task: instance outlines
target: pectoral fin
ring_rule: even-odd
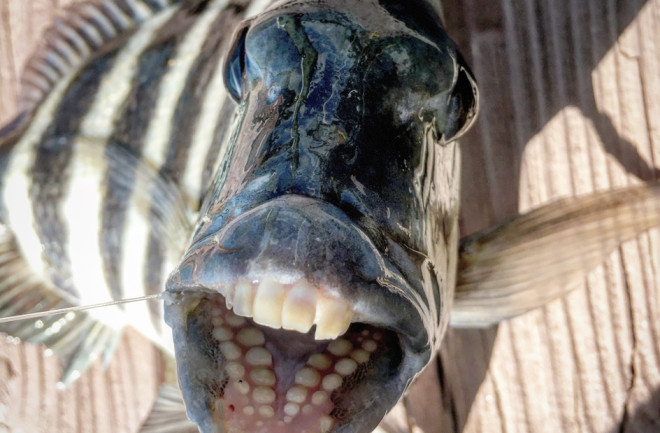
[[[451,325],[458,327],[473,327],[486,326],[534,309],[562,296],[582,282],[587,273],[600,264],[623,242],[631,239],[652,228],[660,226],[660,183],[653,183],[594,194],[585,197],[565,199],[544,206],[461,240],[455,301],[451,314]]]
[[[188,419],[183,399],[181,392],[176,384],[164,384],[160,388],[151,413],[141,428],[140,433],[198,433],[198,426]]]
[[[64,315],[49,316],[38,319],[11,322],[0,325],[0,331],[27,342],[44,344],[62,359],[65,366],[62,381],[64,385],[76,379],[100,353],[104,352],[108,355],[113,352],[121,336],[121,329],[113,329],[96,322],[86,311]],[[48,282],[37,277],[19,252],[13,233],[5,225],[0,225],[0,317],[8,317],[21,314],[65,308],[77,305],[76,299]]]

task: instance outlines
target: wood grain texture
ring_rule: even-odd
[[[506,216],[561,198],[659,178],[660,157],[660,1],[507,0],[445,0],[444,5],[450,34],[456,38],[478,78],[483,99],[480,121],[463,143],[462,234],[466,234],[503,220]],[[450,331],[441,352],[437,371],[430,372],[409,398],[409,413],[426,432],[660,432],[660,234],[656,230],[624,245],[601,266],[586,277],[583,286],[562,300],[486,331]],[[434,416],[420,403],[431,398],[443,401]],[[439,375],[439,396],[434,396],[434,375]]]
[[[464,234],[483,228],[509,216],[564,196],[578,195],[657,178],[660,161],[660,0],[444,0],[449,33],[456,39],[478,78],[482,95],[482,110],[476,127],[463,142],[463,202],[461,227]],[[585,278],[583,287],[542,309],[482,331],[450,330],[436,363],[428,369],[388,419],[388,430],[395,432],[423,431],[427,433],[648,432],[660,431],[660,233],[654,231],[626,244],[601,267]],[[60,371],[56,359],[43,357],[43,347],[0,344],[0,432],[133,432],[149,408],[164,369],[159,353],[133,332],[125,338],[105,373],[98,364],[63,394],[54,389]],[[0,0],[0,123],[9,119],[16,108],[18,73],[37,42],[41,30],[67,2],[51,0]]]

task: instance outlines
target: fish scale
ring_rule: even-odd
[[[291,421],[302,431],[369,431],[400,396],[440,344],[453,307],[452,324],[482,326],[528,310],[557,297],[622,241],[657,224],[657,185],[652,184],[575,201],[565,201],[463,240],[457,267],[458,146],[454,139],[472,123],[478,105],[475,81],[434,17],[438,5],[420,1],[408,9],[389,1],[366,1],[359,7],[341,0],[282,2],[238,28],[232,44],[223,29],[242,18],[246,4],[193,0],[178,2],[105,2],[75,7],[68,18],[78,29],[59,27],[59,36],[28,66],[23,114],[0,133],[4,156],[1,174],[8,254],[0,297],[3,314],[21,313],[54,296],[62,307],[160,292],[169,273],[165,306],[177,349],[179,377],[190,417],[205,431],[288,431]],[[159,305],[120,306],[127,318],[114,309],[75,314],[42,323],[43,333],[21,324],[1,328],[28,341],[44,341],[66,360],[76,343],[64,381],[74,380],[100,350],[110,354],[123,324],[135,325],[152,340],[165,346]],[[276,383],[296,383],[283,413],[267,403],[281,400],[287,387],[254,389],[239,378],[241,370],[272,365]],[[326,371],[300,370],[296,363],[315,358],[338,341],[365,348]],[[516,264],[527,264],[529,247],[553,255],[552,266],[535,273],[548,288],[541,294],[531,273],[516,272]],[[240,345],[253,345],[242,328],[267,335],[262,347],[247,350],[244,361]],[[316,402],[327,405],[318,413],[307,403],[301,386],[319,387]],[[431,46],[445,62],[430,68],[434,55],[408,60]],[[386,336],[387,344],[363,343],[362,328],[369,334]],[[217,310],[238,328],[229,335],[219,323]],[[563,259],[557,249],[583,253],[579,260]],[[343,61],[342,69],[330,70],[329,53]],[[88,44],[92,57],[71,55]],[[597,234],[588,228],[596,221],[608,230]],[[411,76],[391,83],[393,70]],[[353,31],[348,44],[338,29]],[[393,124],[383,115],[395,107]],[[163,412],[183,411],[179,402]],[[343,50],[332,54],[334,37]],[[311,297],[289,287],[305,287]],[[455,271],[460,270],[454,301]],[[201,204],[199,222],[191,225]],[[229,47],[229,63],[221,62]]]
[[[246,2],[213,2],[201,11],[202,17],[189,16],[188,6],[182,7],[178,3],[138,2],[75,6],[53,30],[58,36],[51,47],[71,46],[68,52],[47,47],[30,62],[25,82],[24,121],[15,128],[24,130],[22,135],[2,145],[13,150],[3,159],[2,192],[3,223],[13,227],[18,245],[34,270],[56,291],[64,290],[82,305],[161,292],[164,279],[173,265],[171,245],[157,236],[145,214],[145,205],[153,214],[160,211],[157,204],[167,188],[187,202],[198,203],[202,184],[202,174],[220,147],[208,138],[195,146],[197,152],[206,155],[189,164],[186,151],[193,136],[192,125],[156,136],[157,126],[149,127],[149,122],[193,125],[200,122],[218,124],[224,97],[212,105],[206,102],[206,118],[202,119],[200,110],[186,112],[184,120],[180,111],[194,99],[200,106],[204,101],[204,91],[212,80],[218,81],[221,47],[228,42],[227,32],[218,31],[241,17]],[[156,303],[141,303],[91,313],[96,318],[117,331],[128,321],[138,325],[152,339],[164,347],[171,347],[171,342],[162,328],[162,307]],[[131,35],[122,45],[95,58],[84,59],[84,51],[94,52],[122,32]],[[186,231],[193,214],[191,210],[176,232]],[[47,91],[34,85],[37,78],[50,83]],[[168,186],[152,188],[154,178],[159,176]],[[189,191],[182,191],[182,178],[188,178]],[[181,89],[173,97],[172,86]],[[19,203],[24,203],[32,209],[28,212]],[[203,26],[193,26],[201,19]],[[191,199],[186,192],[198,195]],[[82,352],[79,359],[88,357]]]

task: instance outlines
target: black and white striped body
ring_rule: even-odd
[[[201,3],[180,1],[129,0],[122,2],[102,2],[98,7],[87,4],[73,10],[54,26],[52,41],[30,62],[24,78],[24,112],[0,137],[2,152],[0,159],[0,219],[13,233],[19,248],[34,274],[69,296],[73,303],[84,305],[162,292],[166,276],[174,267],[189,235],[190,225],[222,152],[222,144],[236,105],[226,95],[222,75],[223,55],[235,24],[251,12],[245,0],[215,0]],[[129,322],[162,347],[171,347],[171,338],[163,327],[160,302],[151,301],[93,311],[94,318],[117,329]],[[146,169],[181,197],[164,201],[162,188],[154,187],[153,178],[142,174]],[[164,237],[146,214],[165,214]],[[185,217],[168,215],[177,205],[187,211]]]

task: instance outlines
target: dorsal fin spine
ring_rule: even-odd
[[[97,2],[86,2],[77,4],[65,10],[61,17],[57,18],[54,24],[47,32],[48,36],[43,46],[38,49],[28,62],[21,79],[21,95],[19,103],[21,111],[30,115],[63,77],[79,68],[107,43],[138,26],[141,22],[175,3],[181,1],[153,0],[101,0]]]
[[[117,36],[117,30],[103,12],[99,9],[97,5],[89,3],[83,3],[80,7],[80,13],[92,23],[95,24],[97,29],[105,40],[111,40]]]
[[[80,55],[71,44],[64,40],[56,37],[53,41],[53,48],[58,55],[68,64],[68,67],[72,67],[76,64],[81,61]]]
[[[117,6],[115,2],[104,0],[101,5],[101,7],[106,17],[113,23],[115,27],[121,30],[128,28],[133,20],[128,16]]]

